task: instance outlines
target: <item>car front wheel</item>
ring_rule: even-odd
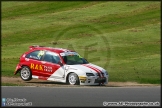
[[[27,81],[31,80],[32,78],[32,74],[30,70],[27,66],[23,66],[21,70],[20,71],[20,76],[22,80]]]
[[[72,73],[71,72],[68,76],[68,84],[73,85],[79,85],[79,79],[77,75],[78,74]]]

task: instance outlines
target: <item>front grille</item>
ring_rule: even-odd
[[[96,79],[95,78],[95,83],[101,83],[106,82],[106,78],[105,77],[101,77]]]

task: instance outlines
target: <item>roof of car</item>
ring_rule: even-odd
[[[67,52],[74,52],[74,50],[64,49],[66,48],[61,48],[49,47],[36,45],[31,45],[33,46],[29,46],[30,50],[35,50],[36,49],[43,50],[47,50],[58,53]]]

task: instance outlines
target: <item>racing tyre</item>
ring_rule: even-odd
[[[30,70],[27,66],[23,66],[21,70],[20,71],[20,76],[22,80],[27,81],[31,80],[32,78],[32,74]]]
[[[68,76],[68,84],[73,85],[79,85],[79,79],[77,75],[78,74],[72,73],[71,72]]]

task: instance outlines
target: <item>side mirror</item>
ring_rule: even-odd
[[[57,63],[61,66],[63,66],[63,63],[60,61]]]
[[[85,57],[84,59],[88,62],[88,61]]]

